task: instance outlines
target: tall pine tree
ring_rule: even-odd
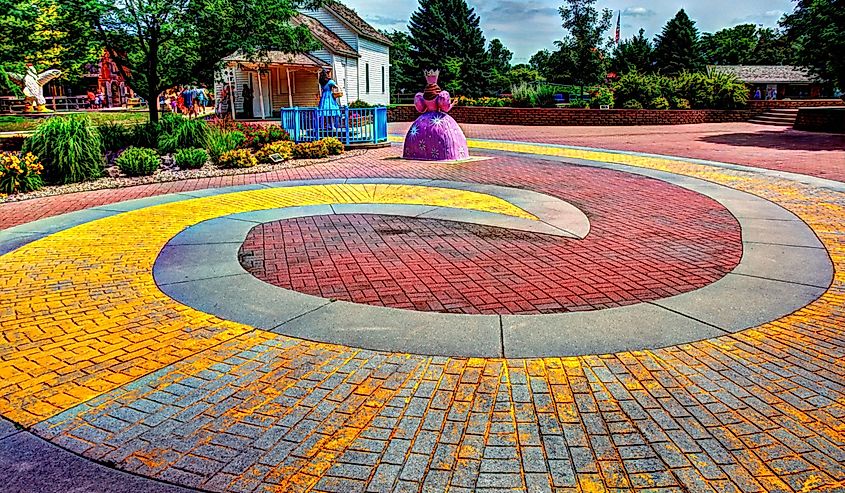
[[[426,69],[441,69],[440,86],[448,88],[457,86],[451,83],[459,81],[460,94],[472,97],[482,96],[490,93],[490,80],[491,62],[485,48],[486,42],[479,24],[479,18],[474,9],[469,7],[465,0],[421,0],[418,9],[412,14],[409,24],[412,63],[421,86],[424,82],[422,71]]]
[[[704,62],[700,44],[699,32],[694,23],[682,8],[663,28],[662,32],[655,39],[655,55],[656,65],[659,71],[664,74],[673,75],[685,70],[694,72],[703,70]]]
[[[650,72],[653,68],[653,47],[651,41],[645,35],[644,29],[640,29],[638,34],[622,41],[614,48],[613,55],[610,66],[610,70],[620,75],[632,71],[636,71],[642,73]]]

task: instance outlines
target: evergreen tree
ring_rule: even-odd
[[[677,74],[685,70],[692,72],[701,71],[704,67],[704,62],[701,50],[698,30],[693,22],[682,8],[663,28],[662,32],[655,39],[655,56],[656,66],[661,73],[670,75]]]
[[[488,54],[491,60],[492,68],[503,74],[507,73],[511,67],[511,60],[513,56],[513,53],[505,47],[499,39],[492,39],[489,44],[488,50]]]
[[[419,8],[411,15],[409,25],[412,63],[417,78],[422,84],[423,80],[422,71],[426,69],[441,69],[440,86],[445,87],[454,87],[453,81],[460,81],[460,91],[463,96],[476,97],[491,93],[490,83],[491,63],[485,47],[486,42],[479,24],[479,18],[474,9],[469,7],[465,0],[420,0]],[[448,59],[449,67],[445,67]]]
[[[621,41],[614,49],[610,65],[610,70],[620,75],[632,71],[636,71],[640,73],[647,73],[653,69],[653,47],[651,42],[645,35],[644,29],[640,29],[637,35]]]
[[[845,22],[845,0],[798,0],[795,11],[781,19],[781,25],[785,30],[787,38],[792,41],[795,53],[795,62],[799,65],[809,68],[811,72],[824,80],[834,83],[840,89],[845,90]]]
[[[397,30],[390,32],[384,31],[383,33],[392,41],[393,45],[390,49],[389,57],[390,69],[390,91],[392,95],[400,93],[408,93],[412,94],[419,89],[419,78],[414,70],[411,58],[411,50],[410,39],[407,33]]]
[[[563,26],[568,32],[568,36],[561,41],[556,42],[558,49],[558,60],[556,64],[558,68],[571,67],[570,79],[580,86],[583,94],[583,85],[600,82],[606,75],[606,66],[603,49],[604,34],[611,26],[612,12],[606,8],[600,12],[594,7],[596,0],[566,0],[566,4],[559,8]]]

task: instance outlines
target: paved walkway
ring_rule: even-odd
[[[0,457],[21,455],[14,438],[30,432],[81,456],[162,481],[213,491],[483,491],[487,490],[840,491],[845,487],[845,338],[845,188],[815,186],[761,173],[672,160],[518,144],[473,143],[477,147],[514,153],[456,166],[387,159],[396,149],[267,176],[227,177],[231,185],[293,179],[380,177],[421,178],[522,187],[566,200],[585,212],[597,234],[629,234],[631,244],[666,231],[710,231],[730,259],[732,227],[711,199],[681,200],[690,192],[646,178],[579,166],[590,160],[666,175],[669,179],[697,178],[751,194],[783,207],[816,233],[820,246],[780,245],[791,251],[826,251],[835,271],[832,284],[804,308],[753,328],[677,346],[594,355],[516,359],[447,357],[376,351],[297,338],[221,319],[177,302],[160,292],[151,273],[162,244],[187,227],[221,215],[307,204],[370,203],[379,199],[374,190],[353,186],[252,187],[231,194],[201,191],[222,181],[189,182],[124,189],[119,195],[136,197],[188,190],[195,192],[120,205],[107,193],[92,193],[0,206],[9,224],[22,224],[63,211],[112,204],[4,232],[3,242],[15,248],[0,259],[9,276],[0,279],[0,323],[4,345],[0,349],[0,413],[29,430],[0,436]],[[518,217],[525,211],[495,197],[428,189],[391,190],[382,202],[457,207]],[[459,242],[436,247],[472,256],[462,245],[476,245],[488,232],[481,226],[457,226]],[[637,221],[637,187],[643,200],[660,189],[666,213]],[[445,234],[445,222],[407,221],[386,233],[426,235],[426,228]],[[291,245],[319,244],[300,219],[288,219],[286,227],[296,229]],[[335,255],[370,256],[354,237],[341,245],[327,237]],[[585,178],[580,186],[548,175],[556,170],[574,178],[590,170],[598,185]],[[747,207],[739,216],[786,224],[785,218],[757,217],[744,200],[723,207]],[[298,261],[305,275],[326,264],[320,254]],[[25,476],[6,474],[14,491],[33,491]],[[317,232],[347,227],[330,217]],[[614,210],[629,211],[632,221],[614,221]],[[349,228],[364,233],[374,222],[357,222]],[[709,260],[707,268],[730,269],[732,264]],[[20,459],[5,459],[0,469],[19,467]],[[407,254],[409,242],[385,241]],[[621,185],[609,193],[596,188],[603,183]],[[237,285],[223,283],[218,291],[236,293]],[[327,287],[350,286],[325,276]],[[366,271],[368,284],[385,278]],[[790,290],[806,284],[791,277]],[[711,212],[699,217],[695,206]],[[263,236],[278,245],[278,235]]]
[[[468,138],[492,139],[580,146],[677,156],[739,164],[810,175],[845,182],[845,137],[841,134],[828,134],[798,131],[783,127],[745,123],[722,123],[667,126],[589,127],[578,126],[566,127],[535,127],[461,124]],[[395,123],[390,125],[390,132],[404,135],[411,123]]]

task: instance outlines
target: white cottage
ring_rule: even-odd
[[[224,70],[234,74],[235,112],[243,113],[242,87],[247,84],[254,94],[253,115],[260,118],[263,113],[266,117],[277,116],[281,107],[304,106],[316,106],[320,96],[318,76],[322,69],[331,68],[336,82],[343,93],[341,104],[346,105],[358,99],[374,105],[389,105],[389,50],[392,43],[388,38],[361,18],[355,11],[339,3],[331,3],[314,10],[303,11],[291,22],[307,27],[321,45],[322,49],[306,54],[292,54],[275,51],[269,53],[269,59],[258,64],[237,53],[227,57]],[[219,99],[226,79],[224,72],[216,76],[215,93]]]

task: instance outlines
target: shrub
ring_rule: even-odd
[[[453,106],[476,106],[477,104],[475,99],[464,96],[458,96],[452,100]]]
[[[344,145],[339,139],[332,137],[328,137],[320,140],[326,146],[329,155],[339,155],[343,153],[345,149]]]
[[[633,99],[626,101],[623,106],[626,109],[643,109],[643,105],[638,101]]]
[[[320,140],[316,141],[296,144],[293,149],[293,157],[296,159],[315,159],[328,157],[329,153],[328,147],[324,141]]]
[[[236,149],[242,145],[245,140],[244,133],[237,131],[229,131],[218,129],[213,129],[208,136],[208,144],[206,148],[213,163],[218,164],[220,158],[224,153]]]
[[[154,149],[134,147],[130,147],[118,156],[116,163],[121,172],[129,176],[145,176],[152,175],[158,169],[160,162],[159,156]]]
[[[158,144],[159,136],[161,133],[161,124],[154,122],[149,122],[132,127],[131,144],[138,147],[151,148],[157,148]]]
[[[472,99],[468,100],[466,106],[492,107],[505,107],[510,103],[510,99],[506,98],[496,97],[482,97],[474,100]]]
[[[188,119],[177,113],[172,113],[168,112],[161,115],[158,124],[162,133],[171,133],[180,125]]]
[[[634,71],[623,74],[613,86],[615,100],[618,106],[618,102],[631,100],[642,101],[651,101],[660,97],[671,97],[671,93],[664,94],[664,91],[674,91],[674,82],[667,78],[659,75],[644,75]]]
[[[170,154],[175,153],[178,149],[193,148],[205,148],[208,144],[208,137],[209,129],[207,124],[204,120],[194,119],[186,119],[182,118],[170,131],[165,131],[167,124],[161,126],[162,133],[160,133],[158,141],[158,148],[161,153],[166,154]]]
[[[683,110],[690,109],[690,103],[687,99],[681,98],[672,98],[671,103],[672,107],[676,109]]]
[[[666,98],[662,97],[658,97],[650,101],[649,107],[653,109],[662,110],[669,109],[669,103]]]
[[[182,169],[197,169],[202,168],[209,158],[209,154],[206,150],[199,148],[191,148],[189,149],[179,149],[173,156],[175,165]]]
[[[24,142],[23,151],[33,153],[44,166],[44,178],[48,183],[73,183],[97,178],[101,176],[104,161],[103,148],[100,135],[86,115],[71,115],[67,117],[51,117],[38,126],[32,136]]]
[[[230,132],[235,131],[242,133],[245,139],[240,145],[241,147],[255,149],[259,149],[268,143],[290,139],[289,134],[279,125],[269,125],[254,123],[248,123],[236,122],[226,119],[218,119],[216,117],[208,121],[208,125],[214,129],[216,129]]]
[[[590,102],[579,98],[578,99],[574,99],[570,100],[569,107],[570,108],[587,108],[590,106]]]
[[[134,141],[132,129],[124,125],[116,123],[103,123],[98,126],[97,130],[100,136],[105,151],[109,151],[113,152],[131,146]]]
[[[512,86],[512,98],[514,107],[528,108],[536,106],[537,96],[537,90],[531,85],[524,82]]]
[[[374,105],[368,103],[362,100],[359,99],[349,103],[348,107],[352,109],[369,108],[373,107]]]
[[[259,162],[257,160],[248,149],[236,149],[225,152],[221,155],[218,161],[218,165],[225,168],[247,168],[256,166]]]
[[[265,163],[272,162],[270,156],[277,154],[282,160],[290,160],[293,156],[293,151],[294,143],[290,141],[280,141],[267,144],[254,154],[259,163]]]
[[[692,108],[698,109],[711,107],[712,103],[712,99],[710,93],[711,88],[706,74],[698,73],[682,72],[677,79],[677,96],[688,100]]]
[[[724,72],[715,71],[709,75],[709,79],[711,90],[711,107],[719,109],[733,109],[745,107],[748,99],[748,90],[745,84],[733,74],[724,73]]]
[[[614,97],[613,93],[610,89],[605,87],[601,87],[594,94],[590,103],[591,107],[595,108],[599,108],[603,105],[606,105],[613,109],[614,104]]]
[[[35,155],[31,153],[22,153],[0,152],[0,193],[6,194],[21,193],[37,190],[43,186],[41,175],[43,168]]]
[[[553,86],[547,85],[539,85],[536,90],[535,95],[536,106],[543,108],[554,108],[558,106],[554,96],[557,94],[557,90]]]

